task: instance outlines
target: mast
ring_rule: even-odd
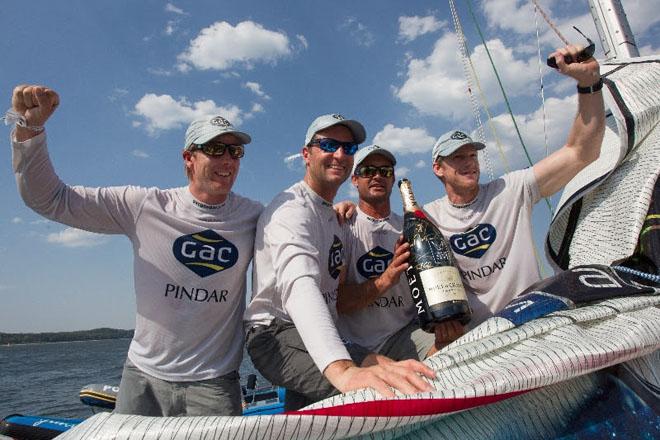
[[[620,0],[589,0],[591,13],[595,23],[597,31],[600,37],[606,59],[617,59],[639,57],[639,52]]]

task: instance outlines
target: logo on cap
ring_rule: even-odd
[[[232,124],[226,119],[221,116],[217,116],[209,120],[210,124],[215,125],[221,127],[232,127]]]
[[[340,114],[333,114],[332,117],[338,120],[344,120],[345,118]]]
[[[458,140],[463,140],[468,138],[468,136],[464,133],[460,131],[456,131],[451,135],[451,139]]]
[[[205,277],[228,269],[235,265],[238,259],[239,253],[236,246],[214,231],[209,229],[196,233],[182,236],[176,239],[173,245],[173,253],[176,259],[200,277]]]

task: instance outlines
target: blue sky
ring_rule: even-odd
[[[205,114],[221,114],[252,135],[234,191],[264,203],[302,177],[305,171],[298,156],[308,124],[319,114],[336,113],[362,121],[368,132],[367,142],[390,148],[398,156],[397,176],[411,178],[418,200],[425,203],[445,194],[430,170],[430,154],[435,138],[454,127],[476,130],[449,7],[447,1],[251,1],[28,1],[4,3],[0,18],[2,63],[0,85],[8,108],[13,87],[22,83],[40,83],[58,91],[62,103],[47,125],[50,153],[59,176],[68,184],[92,186],[123,185],[170,187],[186,185],[180,153],[185,129],[191,120]],[[0,155],[0,277],[0,332],[64,331],[100,327],[133,328],[132,250],[126,237],[89,234],[45,220],[25,207],[18,195],[11,169],[11,154],[7,139]],[[534,9],[529,1],[507,0],[471,1],[534,162],[550,151],[562,146],[575,111],[574,84],[538,63]],[[527,165],[465,1],[456,1],[468,48],[510,169]],[[657,8],[648,0],[622,1],[642,54],[658,53],[660,42]],[[569,26],[575,25],[597,42],[587,1],[544,0],[540,1],[567,38],[583,41]],[[486,156],[482,158],[482,180],[489,180],[488,161],[495,177],[505,172],[505,165],[488,130]],[[562,43],[538,17],[539,44],[544,57]],[[541,250],[550,210],[541,202],[534,212],[536,240]],[[337,199],[354,199],[356,194],[347,181]],[[539,69],[543,76],[546,109],[541,108]],[[401,212],[399,195],[392,195],[393,210]],[[2,127],[8,140],[9,127]],[[486,113],[480,112],[486,128]]]

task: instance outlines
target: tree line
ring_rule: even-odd
[[[135,330],[129,330],[106,328],[99,328],[95,329],[66,332],[24,333],[0,333],[0,345],[36,343],[58,342],[81,341],[90,340],[109,339],[132,338]]]

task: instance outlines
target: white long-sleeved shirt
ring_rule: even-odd
[[[343,263],[343,233],[338,223],[332,205],[312,190],[305,182],[301,181],[279,194],[265,209],[258,222],[255,243],[255,254],[253,268],[253,296],[245,314],[246,326],[267,325],[276,317],[294,323],[310,355],[321,372],[331,363],[337,360],[351,359],[335,328],[336,312],[336,301],[340,268]]]
[[[221,206],[208,206],[194,199],[187,187],[169,189],[145,188],[131,186],[96,188],[65,185],[54,172],[46,146],[46,137],[44,133],[24,142],[13,141],[13,166],[19,191],[26,204],[40,214],[52,220],[74,227],[98,233],[124,234],[131,240],[134,253],[134,280],[137,308],[135,334],[129,349],[128,357],[140,370],[160,379],[174,381],[197,381],[217,377],[238,369],[242,358],[244,335],[241,318],[245,307],[246,269],[252,257],[256,222],[263,208],[261,204],[231,193]]]

